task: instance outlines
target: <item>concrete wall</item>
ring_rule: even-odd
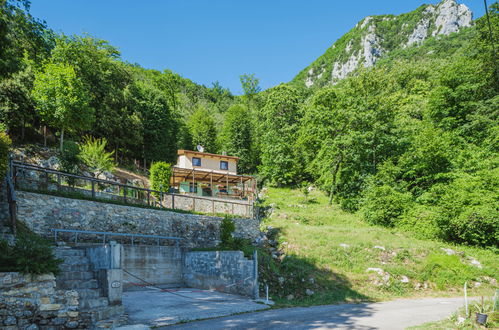
[[[166,246],[156,246],[150,245],[134,246],[128,245],[124,247],[122,262],[123,274],[123,286],[125,290],[138,289],[141,287],[135,284],[145,284],[142,280],[161,287],[170,285],[183,283],[182,272],[182,252],[181,248]]]
[[[90,324],[90,320],[82,316],[78,310],[78,294],[76,291],[62,290],[56,290],[56,285],[55,278],[52,274],[40,275],[25,275],[15,272],[8,272],[4,273],[0,273],[0,328],[9,330],[30,328],[28,329],[38,329],[38,326],[48,329],[88,329]]]
[[[183,274],[185,284],[191,287],[205,289],[215,289],[223,292],[240,294],[256,298],[255,288],[258,288],[258,282],[256,270],[257,266],[257,261],[246,259],[241,251],[194,251],[186,253],[184,263]]]
[[[185,247],[215,247],[220,241],[220,226],[222,218],[209,216],[190,214],[102,203],[93,201],[79,200],[21,191],[17,191],[18,203],[18,219],[23,222],[31,229],[39,234],[52,237],[51,228],[130,233],[160,235],[184,238],[181,244]],[[235,236],[255,240],[259,235],[259,223],[257,219],[235,218],[234,220],[236,227]],[[86,236],[80,235],[79,240],[85,240]],[[115,240],[120,241],[117,236]],[[59,234],[64,238],[64,234]]]
[[[178,157],[177,166],[183,168],[191,169],[193,168],[201,170],[206,170],[224,174],[228,173],[231,174],[237,174],[237,163],[235,159],[227,158],[210,157],[196,154],[189,154],[185,155],[181,155]],[[193,166],[192,161],[192,157],[201,158],[201,166]],[[228,170],[220,170],[220,161],[228,161]]]

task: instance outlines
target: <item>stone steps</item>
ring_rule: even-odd
[[[122,305],[117,305],[113,306],[109,306],[97,308],[93,309],[87,312],[90,314],[91,318],[94,323],[99,321],[111,319],[117,316],[124,314],[124,306]]]
[[[97,280],[93,279],[89,279],[91,280],[68,280],[62,281],[56,280],[57,284],[61,286],[63,288],[68,290],[89,289],[99,289],[99,286]]]
[[[84,249],[61,247],[54,250],[56,257],[63,259],[63,262],[60,266],[61,273],[57,276],[56,280],[57,286],[63,289],[77,291],[79,296],[79,311],[86,318],[90,319],[95,328],[112,328],[118,324],[120,319],[124,313],[124,308],[122,305],[110,306],[107,297],[103,297],[95,274],[92,270],[92,267]]]
[[[66,281],[69,280],[89,280],[94,279],[94,273],[90,271],[64,271],[58,276],[58,280]]]
[[[100,297],[96,298],[89,298],[81,299],[79,303],[79,307],[84,310],[92,310],[96,308],[104,307],[108,306],[108,299],[104,297]]]
[[[74,291],[77,291],[80,299],[89,299],[98,298],[102,296],[100,289],[77,289]]]
[[[59,265],[59,267],[62,272],[71,271],[77,271],[75,272],[82,271],[87,271],[91,270],[91,268],[90,264],[63,264],[65,263]]]

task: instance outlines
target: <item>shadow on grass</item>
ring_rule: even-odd
[[[356,302],[371,301],[368,297],[352,289],[352,285],[347,277],[328,268],[319,266],[317,261],[292,254],[283,254],[279,242],[280,228],[272,228],[267,234],[269,240],[257,249],[259,253],[259,270],[260,292],[264,298],[268,286],[269,296],[280,306],[304,306],[321,305],[348,302]]]

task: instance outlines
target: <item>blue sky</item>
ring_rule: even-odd
[[[410,11],[425,3],[437,3],[439,1],[403,0],[242,0],[88,0],[34,0],[30,12],[36,17],[46,20],[49,26],[57,32],[68,34],[88,33],[93,36],[107,40],[121,51],[123,59],[132,63],[137,63],[146,68],[161,70],[170,69],[198,83],[210,86],[216,80],[236,94],[241,92],[239,76],[244,73],[254,73],[260,80],[261,87],[265,89],[290,80],[301,70],[325,52],[327,48],[365,16],[381,14],[398,14]],[[484,14],[483,0],[457,0],[471,8],[476,19]]]

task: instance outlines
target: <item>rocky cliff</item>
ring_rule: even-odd
[[[463,4],[459,4],[454,0],[444,0],[436,5],[423,5],[412,12],[395,16],[395,15],[368,16],[361,21],[351,30],[339,39],[320,57],[296,76],[292,82],[296,84],[304,84],[307,88],[323,86],[327,84],[334,83],[343,78],[361,66],[368,67],[372,66],[384,55],[396,49],[419,45],[429,37],[441,35],[448,35],[472,24],[472,13],[468,7]]]

